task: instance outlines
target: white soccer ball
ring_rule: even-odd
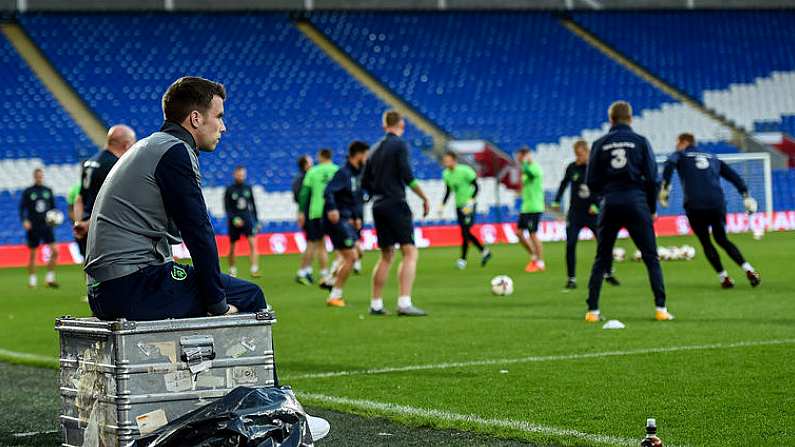
[[[514,289],[513,282],[509,276],[505,275],[499,275],[494,277],[491,281],[491,289],[493,294],[499,296],[507,296],[512,294]]]
[[[638,262],[640,262],[642,259],[642,255],[641,251],[636,249],[636,250],[633,255],[633,261]]]
[[[622,262],[625,260],[626,256],[626,252],[625,248],[617,247],[613,249],[613,257],[614,261],[618,262]]]
[[[670,249],[666,247],[658,247],[658,257],[662,260],[667,261],[672,259],[672,253]]]
[[[683,247],[682,245],[683,258],[688,261],[694,259],[696,252],[696,251],[695,247],[688,245],[684,245]]]
[[[53,226],[57,226],[62,224],[64,220],[64,215],[60,210],[54,209],[50,209],[52,210],[47,211],[45,215],[45,220],[48,225]]]

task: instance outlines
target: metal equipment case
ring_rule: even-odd
[[[62,409],[60,421],[64,439],[63,446],[112,447],[132,445],[136,438],[226,394],[237,386],[275,386],[275,374],[272,329],[276,319],[271,311],[214,317],[152,321],[102,321],[95,318],[80,318],[64,317],[56,320],[56,329],[60,334],[60,372],[59,381]]]

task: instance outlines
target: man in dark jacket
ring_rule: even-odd
[[[234,183],[226,188],[224,202],[228,225],[228,233],[230,240],[230,250],[228,259],[230,276],[236,277],[238,273],[235,263],[235,250],[236,242],[243,237],[248,242],[250,254],[250,275],[255,278],[260,277],[258,259],[258,254],[256,250],[256,235],[259,225],[253,189],[246,181],[246,168],[242,166],[237,166],[234,171]]]
[[[116,163],[99,192],[89,225],[87,255],[84,269],[87,274],[89,304],[95,316],[105,319],[155,320],[169,318],[182,318],[256,311],[266,307],[264,296],[259,286],[221,273],[214,234],[202,193],[198,159],[199,152],[213,152],[226,129],[223,121],[225,90],[221,84],[197,77],[185,77],[179,79],[167,89],[162,102],[165,120],[161,130],[139,141]],[[172,256],[171,245],[183,241],[193,258],[193,266],[176,264]]]
[[[598,240],[598,231],[597,220],[599,212],[599,197],[591,193],[585,181],[586,172],[590,151],[586,140],[577,140],[574,145],[575,161],[568,165],[552,205],[552,210],[560,210],[560,203],[566,189],[571,186],[569,204],[566,221],[566,252],[567,274],[568,278],[565,287],[569,289],[576,289],[576,247],[580,232],[585,227],[589,228]],[[610,259],[605,275],[605,281],[612,285],[619,286],[620,282],[612,275],[612,259]]]
[[[713,154],[698,151],[695,145],[695,137],[687,132],[678,136],[676,150],[665,163],[663,174],[663,186],[660,193],[660,204],[667,208],[673,170],[678,172],[684,192],[684,206],[690,226],[702,245],[706,257],[718,275],[721,286],[725,289],[734,287],[734,282],[723,266],[718,253],[711,241],[711,236],[722,247],[733,261],[743,269],[752,287],[759,286],[762,277],[745,259],[740,251],[728,238],[726,232],[726,209],[724,193],[719,180],[724,178],[734,185],[743,198],[744,207],[749,214],[757,211],[757,203],[749,194],[747,186],[739,174]]]
[[[429,209],[429,201],[413,174],[409,161],[408,147],[401,137],[405,130],[405,123],[400,113],[391,109],[383,114],[382,123],[386,135],[374,145],[365,168],[362,183],[363,187],[371,196],[374,202],[372,211],[381,255],[376,265],[373,278],[370,313],[374,315],[385,315],[382,296],[384,287],[394,258],[395,246],[399,245],[403,258],[398,270],[399,290],[397,315],[402,316],[423,316],[427,313],[413,305],[411,294],[415,277],[418,252],[414,242],[413,216],[406,199],[406,187],[410,188],[423,202],[423,217],[427,216]]]
[[[622,227],[627,229],[631,238],[640,251],[647,270],[656,308],[655,317],[658,321],[674,320],[666,307],[666,297],[662,270],[659,261],[653,223],[656,214],[657,192],[657,165],[651,146],[646,138],[634,132],[630,126],[632,121],[632,108],[628,102],[618,101],[610,106],[608,113],[611,127],[608,133],[594,142],[586,174],[586,182],[590,192],[603,197],[598,223],[598,233],[597,252],[589,281],[588,310],[585,317],[586,322],[597,322],[601,319],[599,301],[604,275],[612,262],[613,250],[618,233]]]
[[[55,270],[58,254],[54,236],[53,228],[47,221],[46,216],[49,211],[55,209],[55,197],[51,188],[44,185],[44,172],[42,168],[36,168],[33,172],[34,184],[23,191],[19,206],[20,219],[26,232],[27,245],[29,249],[28,268],[29,276],[28,287],[37,287],[37,277],[35,271],[35,262],[37,249],[42,244],[46,244],[50,251],[47,267],[46,281],[47,287],[57,288],[58,284],[55,275]]]
[[[327,301],[331,307],[341,307],[345,305],[343,295],[343,287],[353,268],[355,262],[358,258],[356,247],[362,225],[364,196],[361,186],[361,176],[369,145],[361,141],[354,141],[349,146],[347,162],[343,167],[336,172],[326,187],[324,193],[325,210],[324,221],[325,232],[331,239],[334,249],[338,251],[341,260],[334,274],[334,283]]]

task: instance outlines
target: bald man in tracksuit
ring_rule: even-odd
[[[225,90],[221,84],[195,77],[186,77],[176,81],[164,95],[163,105],[166,121],[160,130],[136,143],[116,164],[109,174],[97,197],[89,225],[87,254],[84,269],[87,275],[89,304],[95,316],[101,319],[151,320],[195,317],[257,311],[266,307],[263,291],[256,285],[221,273],[214,234],[202,194],[198,159],[199,151],[213,151],[225,129],[222,118]],[[193,266],[176,264],[170,246],[183,241],[192,255]]]

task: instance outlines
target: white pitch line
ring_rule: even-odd
[[[529,356],[525,357],[466,361],[396,367],[389,367],[355,370],[324,372],[289,376],[285,380],[313,379],[363,375],[370,375],[428,370],[462,368],[476,366],[484,366],[571,360],[579,360],[610,357],[615,357],[687,351],[725,349],[760,346],[795,344],[795,339],[779,339],[777,340],[745,341],[741,342],[675,346],[621,351],[612,351],[540,356]]]
[[[409,416],[441,421],[453,424],[460,429],[459,423],[473,425],[483,428],[502,428],[527,433],[557,436],[570,439],[575,438],[592,443],[626,446],[635,446],[639,443],[637,439],[587,433],[571,429],[542,425],[520,420],[489,418],[484,418],[471,414],[461,414],[441,410],[420,408],[374,401],[353,399],[310,393],[298,393],[299,398],[306,403],[307,401],[321,404],[330,404],[341,405],[360,410],[371,411],[386,415]]]
[[[58,364],[59,360],[55,358],[47,356],[29,353],[12,351],[0,348],[0,359],[5,358],[12,360],[24,361],[45,362],[49,363]]]
[[[47,434],[54,434],[60,432],[57,430],[48,430],[50,431],[33,432],[17,433],[13,433],[12,436],[18,438],[23,438],[30,437]]]

